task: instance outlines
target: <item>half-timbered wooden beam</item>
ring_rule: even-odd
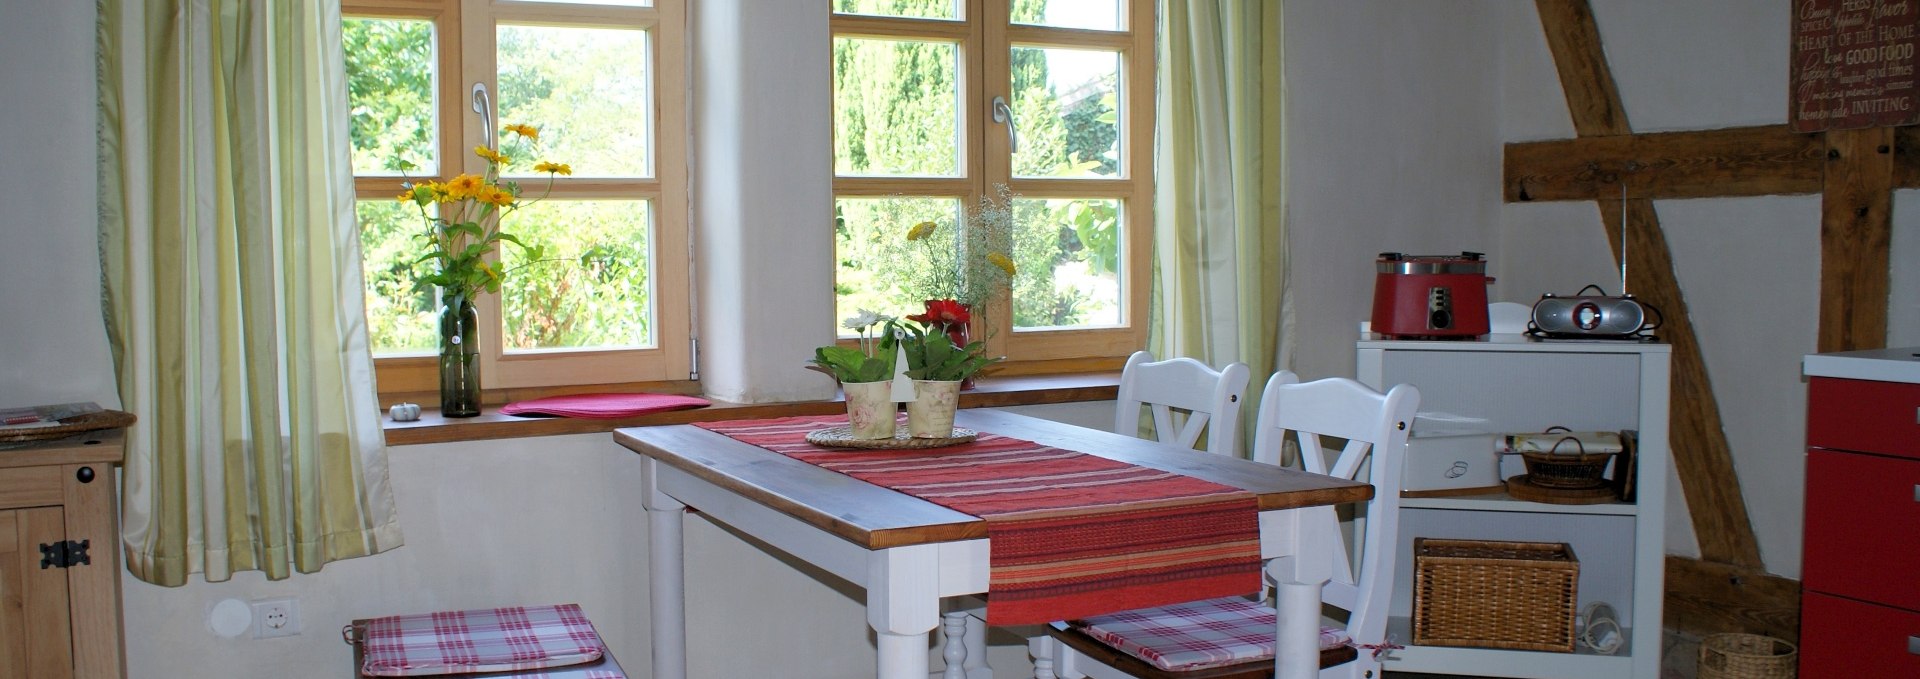
[[[1735,473],[1715,397],[1673,268],[1671,256],[1651,200],[1637,199],[1622,201],[1617,198],[1597,201],[1613,249],[1618,252],[1622,237],[1628,240],[1630,287],[1644,300],[1659,308],[1666,317],[1659,334],[1673,345],[1670,445],[1704,560],[1757,568],[1762,567],[1756,540]],[[1630,135],[1631,130],[1600,41],[1589,3],[1585,0],[1536,0],[1547,42],[1558,70],[1576,132],[1582,137]],[[1621,230],[1623,209],[1628,228]]]
[[[1798,133],[1780,125],[1622,135],[1512,143],[1504,148],[1503,199],[1510,202],[1617,199],[1623,182],[1629,185],[1631,196],[1657,199],[1812,194],[1824,192],[1827,166],[1825,133]],[[1894,128],[1892,183],[1895,188],[1920,188],[1920,125]]]
[[[1822,189],[1826,148],[1819,133],[1795,133],[1783,125],[1712,130],[1594,137],[1509,144],[1504,150],[1504,201],[1618,200],[1624,182],[1632,197],[1655,199],[1819,193]]]
[[[1893,185],[1895,132],[1890,127],[1826,131],[1827,159],[1822,201],[1820,292],[1818,351],[1827,352],[1885,347],[1890,270],[1891,196]]]

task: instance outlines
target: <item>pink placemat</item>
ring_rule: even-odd
[[[367,623],[361,674],[365,676],[417,676],[540,669],[591,662],[603,656],[605,647],[578,604],[482,609],[372,618]]]
[[[711,403],[700,397],[669,394],[637,393],[602,393],[558,396],[511,403],[503,407],[500,413],[519,416],[542,415],[590,419],[615,419],[659,412],[705,407]]]

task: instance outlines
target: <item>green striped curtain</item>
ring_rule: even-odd
[[[348,151],[345,78],[337,0],[99,0],[101,237],[107,319],[122,402],[141,419],[131,432],[123,482],[123,547],[130,572],[144,581],[177,587],[198,571],[209,581],[227,581],[235,571],[261,570],[272,580],[318,570],[327,562],[385,551],[402,544],[390,489],[362,307],[359,254]]]
[[[1272,371],[1291,362],[1280,354],[1281,333],[1290,330],[1290,303],[1284,287],[1287,251],[1283,211],[1284,174],[1282,128],[1281,12],[1279,0],[1161,0],[1157,98],[1154,290],[1149,348],[1159,357],[1189,356],[1217,367],[1238,360],[1251,366],[1250,394],[1258,395]],[[1250,442],[1257,395],[1242,406],[1243,443]]]

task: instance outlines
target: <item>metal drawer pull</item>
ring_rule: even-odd
[[[1916,655],[1920,655],[1920,636],[1910,636],[1908,640],[1908,653]]]

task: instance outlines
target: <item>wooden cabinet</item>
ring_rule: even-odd
[[[1516,499],[1504,493],[1450,497],[1404,498],[1401,511],[1402,554],[1396,575],[1389,632],[1409,647],[1395,650],[1385,666],[1388,671],[1550,679],[1657,679],[1660,669],[1664,576],[1670,345],[1649,342],[1594,340],[1538,341],[1519,335],[1495,334],[1476,340],[1396,341],[1367,336],[1357,344],[1357,377],[1377,389],[1405,381],[1420,389],[1422,418],[1415,419],[1415,437],[1432,422],[1496,433],[1538,432],[1557,425],[1580,431],[1639,431],[1635,470],[1636,501],[1589,504],[1549,504]],[[1412,645],[1411,622],[1413,573],[1412,540],[1417,537],[1569,543],[1579,561],[1578,606],[1604,601],[1617,610],[1624,644],[1609,656],[1578,645],[1574,653]],[[1502,479],[1524,473],[1519,460],[1509,455],[1502,463]],[[1463,417],[1479,422],[1462,426]]]
[[[0,677],[30,677],[37,679],[124,677],[120,606],[114,471],[123,454],[123,435],[116,430],[29,444],[0,444]]]
[[[1920,676],[1920,542],[1913,537],[1920,534],[1920,356],[1920,349],[1888,349],[1807,356],[1802,367],[1808,379],[1808,423],[1800,665],[1800,678],[1856,677],[1863,668],[1873,668],[1875,676]]]

